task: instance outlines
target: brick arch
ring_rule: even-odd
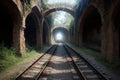
[[[21,14],[17,6],[12,0],[0,0],[0,7],[1,9],[0,10],[2,10],[2,11],[0,11],[1,13],[3,13],[3,15],[9,16],[8,17],[3,16],[2,20],[3,20],[3,23],[4,23],[4,18],[8,23],[6,23],[3,25],[3,27],[6,27],[7,30],[5,31],[7,33],[6,31],[10,29],[7,29],[7,27],[10,27],[9,25],[11,25],[11,32],[10,33],[11,35],[10,36],[11,36],[11,41],[10,44],[12,47],[15,47],[18,51],[19,54],[21,52],[21,50],[23,47],[21,47],[20,39],[21,39],[20,34],[21,34],[21,29],[22,29],[22,17]],[[8,34],[5,36],[8,37]],[[8,19],[8,18],[10,18]],[[7,25],[8,24],[8,26]],[[8,23],[9,23],[9,24]],[[0,31],[1,32],[1,31]],[[9,32],[9,31],[8,31]],[[8,39],[9,40],[9,39]],[[8,41],[9,42],[9,41]],[[7,44],[6,45],[7,45]]]
[[[112,5],[110,14],[109,15],[109,21],[108,34],[109,34],[108,37],[108,46],[107,59],[111,62],[115,60],[116,58],[120,58],[119,47],[119,39],[120,35],[119,34],[120,20],[120,10],[119,9],[120,5],[120,1],[118,1],[120,0],[116,1],[116,3]]]
[[[93,48],[93,49],[101,51],[101,49],[98,47],[98,45],[101,46],[101,41],[100,40],[101,39],[101,26],[102,26],[102,18],[101,18],[101,13],[99,12],[99,9],[93,5],[90,5],[85,9],[85,11],[83,12],[82,16],[80,17],[81,19],[80,19],[80,22],[77,30],[78,30],[77,32],[78,32],[78,37],[79,37],[78,42],[79,42],[79,46],[81,46],[82,47],[83,46],[83,41],[86,41],[84,40],[85,39],[84,37],[86,36],[84,34],[85,34],[85,32],[86,32],[86,35],[87,33],[89,34],[88,37],[86,37],[86,39],[89,39],[88,41],[91,41],[91,42],[87,42],[87,45],[89,43],[91,44],[92,41],[93,43],[95,43],[96,47],[98,47],[98,48]],[[94,37],[90,39],[90,37],[89,36],[90,34],[93,35],[93,34],[96,34],[97,35],[91,36],[91,37]],[[90,33],[88,33],[90,29],[91,30]],[[87,27],[89,24],[90,28],[89,27]],[[92,32],[95,32],[95,33],[92,33]],[[92,17],[90,17],[91,15]],[[93,20],[95,21],[93,22]],[[97,37],[98,35],[99,37]],[[97,44],[98,42],[99,44]],[[94,19],[92,20],[92,19]],[[97,26],[99,26],[97,27]],[[85,29],[87,29],[85,30]],[[94,40],[94,39],[96,39]],[[87,32],[86,31],[87,31]]]
[[[57,11],[64,11],[72,15],[73,17],[75,15],[73,10],[69,8],[65,7],[64,8],[62,7],[58,8],[52,8],[45,11],[44,10],[44,14],[46,17],[49,13]]]
[[[100,14],[102,23],[103,23],[104,19],[103,21],[103,11],[99,8],[93,4],[89,4],[91,5],[87,6],[87,8],[85,8],[84,12],[83,12],[81,17],[80,15],[79,23],[77,29],[77,30],[80,30],[81,26],[82,28],[83,23],[85,20],[85,19],[89,13],[91,13],[92,10],[97,9],[98,13]],[[80,31],[78,31],[78,32],[79,32]]]
[[[26,19],[26,23],[25,34],[25,40],[26,44],[30,46],[31,47],[35,48],[36,46],[36,30],[37,24],[36,20],[37,22],[35,15],[34,17],[34,13],[30,13],[27,17]]]
[[[42,31],[41,33],[42,27],[42,15],[38,7],[39,6],[34,6],[32,9],[33,12],[37,20],[37,24],[38,24],[36,29],[38,29],[36,31],[38,32],[36,33],[37,35],[36,34],[37,42],[36,48],[39,49],[42,47]]]
[[[32,12],[28,14],[26,18],[26,25],[25,34],[26,40],[31,40],[27,42],[30,43],[31,46],[37,49],[41,48],[42,45],[41,40],[41,30],[40,32],[41,28],[41,14],[39,10],[36,6],[34,6],[31,11]],[[32,36],[29,35],[30,33],[31,35]],[[29,32],[30,31],[32,32]],[[32,39],[29,39],[30,38]]]

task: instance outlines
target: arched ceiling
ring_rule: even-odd
[[[86,5],[88,4],[89,0],[40,0],[41,2],[41,6],[43,15],[48,23],[52,28],[56,28],[54,27],[56,26],[61,26],[66,28],[66,25],[67,23],[70,25],[68,26],[67,27],[68,28],[69,28],[74,25],[75,25],[76,21],[77,21],[78,17],[85,6]],[[53,24],[55,23],[58,22],[58,25]],[[69,20],[69,23],[67,21]],[[60,22],[60,25],[59,24]]]
[[[75,10],[70,9],[72,8],[62,7],[54,7],[53,9],[53,7],[50,9],[48,9],[44,11],[44,16],[46,16],[53,12],[59,11],[63,11],[68,13],[72,15],[73,17],[75,12],[73,11]]]
[[[74,18],[75,17],[70,14],[66,12],[62,11],[56,11],[51,13],[47,16],[47,17],[49,24],[52,28],[53,29],[59,26],[61,26],[67,29],[69,29],[69,27],[73,24]],[[52,20],[51,21],[51,19],[52,19]]]
[[[70,8],[74,10],[79,6],[77,5],[80,1],[81,3],[81,0],[41,0],[42,6],[44,10],[53,8],[58,7],[56,8],[66,7]]]

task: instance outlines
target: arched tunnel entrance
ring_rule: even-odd
[[[53,29],[52,33],[53,39],[54,37],[55,42],[64,42],[69,41],[69,33],[67,29],[63,27],[58,27],[54,29]]]
[[[0,0],[0,21],[1,19],[0,24],[1,27],[0,32],[0,44],[3,43],[5,43],[3,44],[7,47],[13,47],[17,49],[19,52],[20,48],[20,36],[19,38],[20,33],[20,29],[22,26],[22,20],[21,15],[16,5],[13,1],[9,0],[9,1],[4,0]]]
[[[11,47],[13,43],[13,21],[11,17],[6,10],[4,10],[0,5],[0,23],[1,27],[0,32],[0,45],[1,43],[8,47]]]
[[[36,47],[36,23],[33,15],[35,14],[31,13],[27,16],[26,20],[26,24],[25,35],[25,39],[26,45],[27,45],[34,48]]]
[[[101,51],[101,18],[100,14],[99,14],[97,9],[95,7],[91,6],[91,8],[90,6],[91,10],[88,15],[87,15],[83,24],[83,45],[88,48],[95,49],[93,50]]]

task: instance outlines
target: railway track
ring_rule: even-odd
[[[72,73],[73,79],[69,79],[72,80],[110,80],[107,78],[102,74],[95,68],[83,57],[73,49],[67,45],[63,45],[63,50],[67,53],[62,55],[66,56],[65,57],[70,66],[68,68],[72,70],[70,72]],[[52,73],[51,73],[47,76],[44,74],[48,74],[46,72],[48,71],[46,70],[49,65],[50,67],[50,62],[52,62],[51,60],[52,56],[56,54],[56,52],[58,45],[55,45],[53,46],[49,49],[38,59],[30,66],[26,69],[23,71],[25,72],[23,72],[14,79],[16,80],[49,80],[49,78],[51,75],[52,77]],[[63,80],[61,79],[57,79],[57,77],[55,80]],[[44,79],[45,75],[47,77]],[[54,79],[50,79],[50,80],[54,80]],[[53,66],[52,68],[54,68]]]
[[[67,45],[64,45],[64,47],[67,52],[67,53],[71,59],[74,65],[75,69],[76,69],[79,76],[79,79],[76,80],[110,80],[107,78],[95,68],[83,57],[77,52],[73,49]]]
[[[42,75],[40,77],[39,75],[39,80],[81,80],[78,74],[77,69],[72,65],[75,65],[70,61],[72,61],[69,57],[68,59],[68,54],[67,56],[66,51],[64,47],[63,46],[63,45],[60,45],[59,48],[60,50],[56,51],[54,55],[59,57],[55,58],[57,57],[53,57],[45,70],[44,70]],[[61,51],[60,46],[62,46],[63,49]],[[56,58],[63,58],[61,59],[63,60],[60,59],[60,60]],[[60,66],[62,67],[58,67],[58,65]],[[71,64],[72,66],[70,66]],[[68,67],[65,67],[66,66]]]
[[[58,46],[56,45],[55,45],[50,48],[41,56],[32,64],[20,74],[14,79],[17,80],[39,80],[38,77],[39,79],[39,75],[40,77],[42,73],[49,63],[49,62],[52,57]]]

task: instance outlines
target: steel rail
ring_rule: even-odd
[[[70,53],[68,47],[67,48],[64,44],[64,47],[67,53],[70,57],[71,58],[77,72],[79,74],[80,80],[87,80],[83,73],[81,71],[76,63]]]
[[[73,51],[73,53],[74,53],[87,63],[93,70],[99,77],[101,80],[111,80],[105,76],[100,72],[91,64],[89,64],[91,63],[87,60],[79,53],[71,47],[66,44],[64,45],[69,48],[69,49]]]
[[[49,64],[51,59],[52,59],[52,58],[54,54],[57,49],[58,46],[54,47],[56,48],[50,53],[52,53],[51,56],[48,61],[42,69],[35,79],[36,80],[42,80],[42,77],[43,73]]]
[[[55,47],[57,46],[55,45],[53,46],[52,46],[46,51],[34,62],[28,67],[24,70],[23,71],[23,72],[18,75],[17,76],[14,80],[22,80],[20,79],[22,75],[26,72],[39,61],[42,57],[51,52],[51,50]],[[35,78],[34,80],[36,80]],[[33,79],[32,78],[32,80],[33,80]]]

